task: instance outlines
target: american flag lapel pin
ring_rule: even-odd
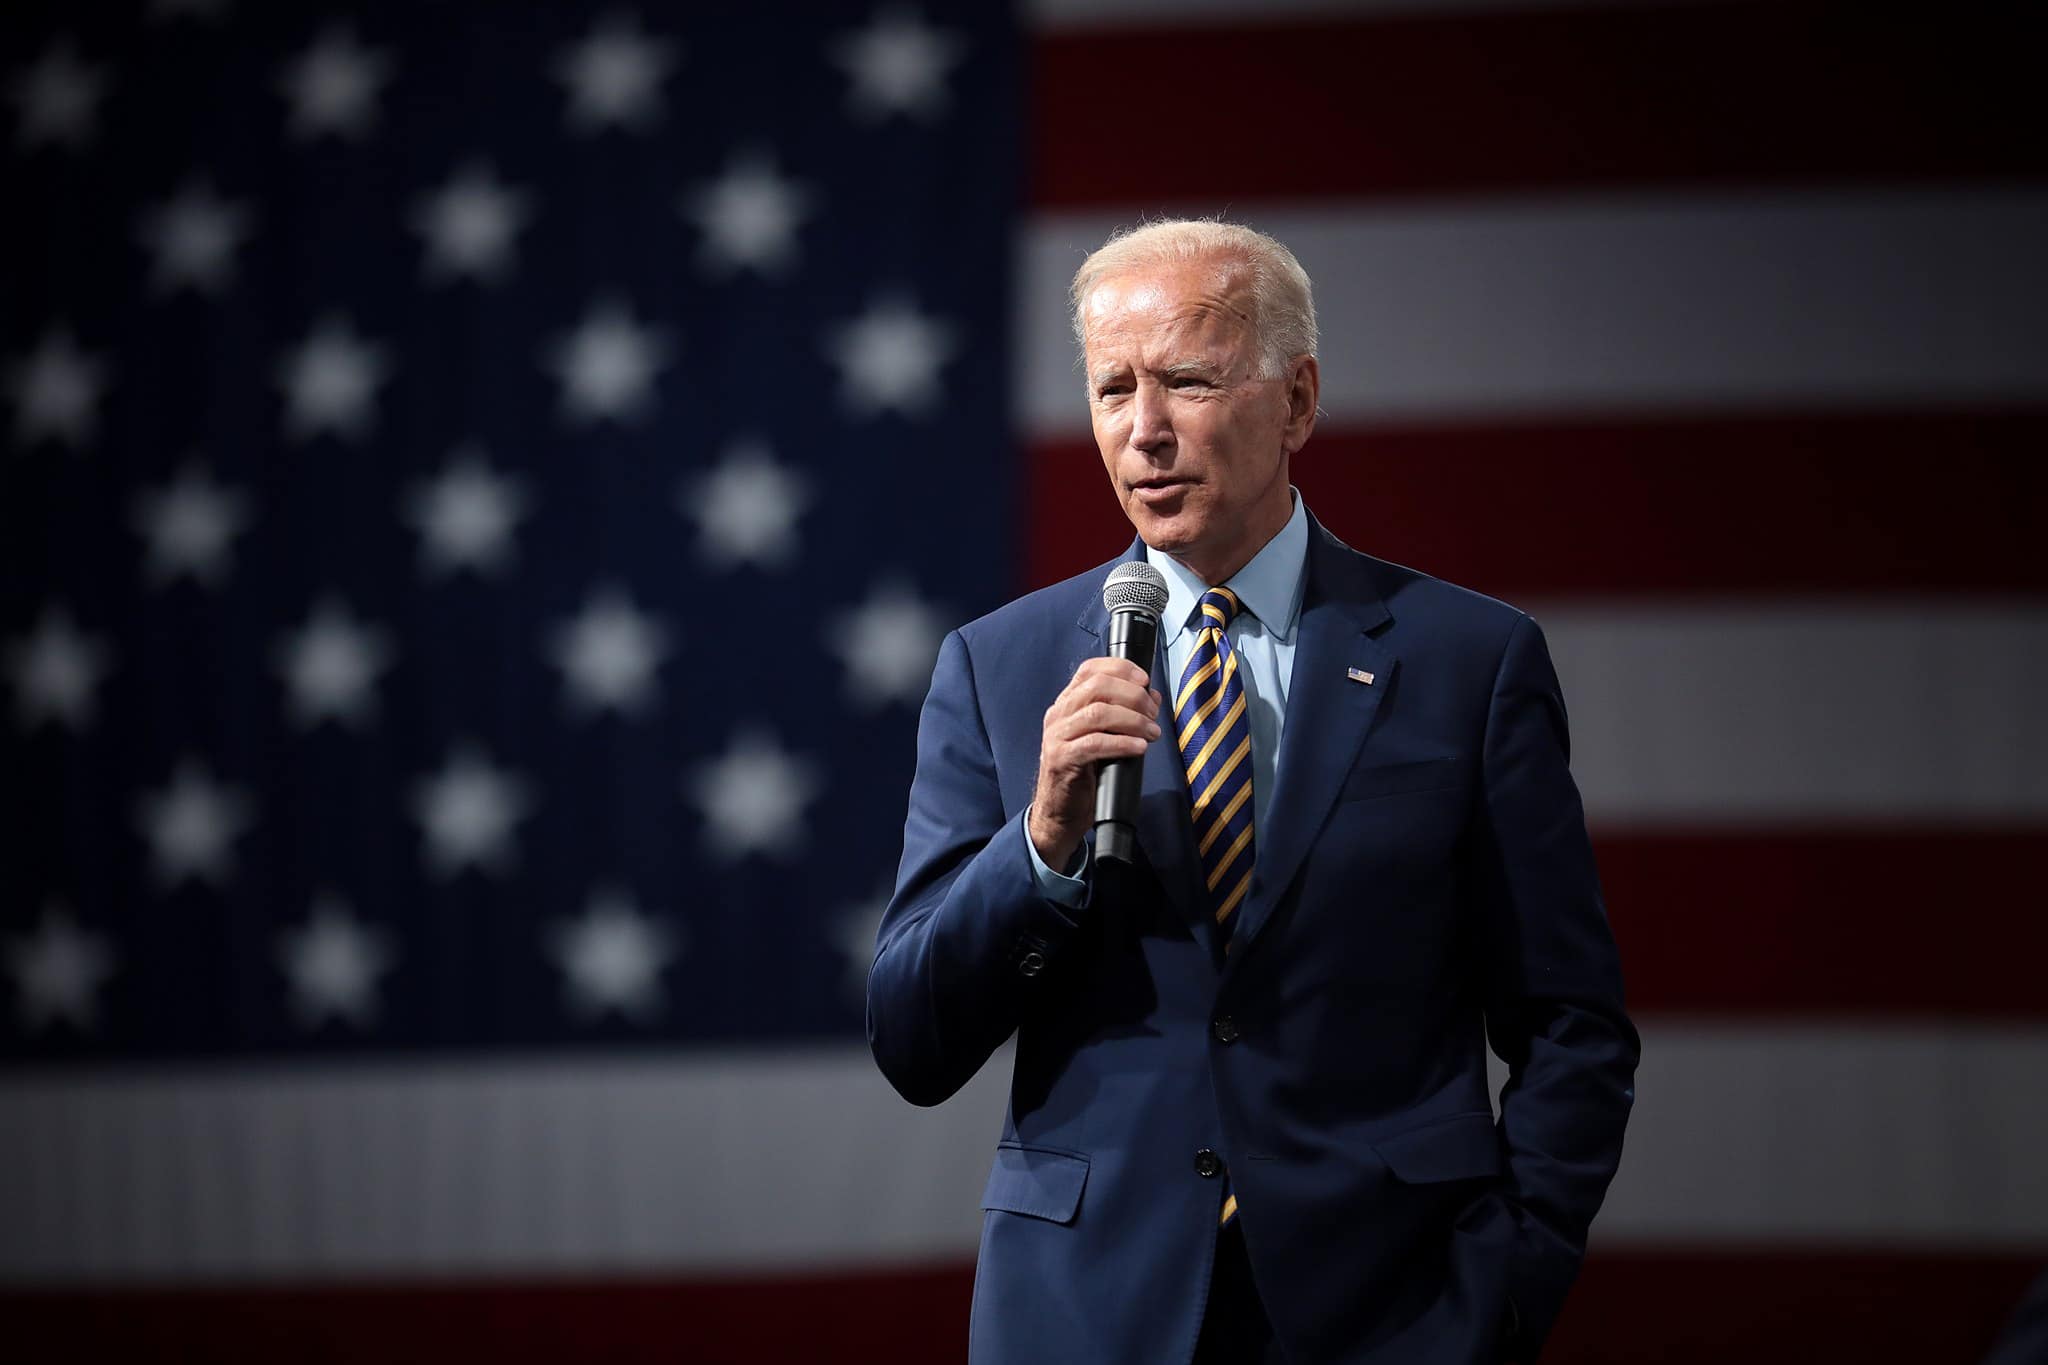
[[[1374,681],[1374,673],[1354,667],[1347,669],[1347,676],[1352,680],[1370,686]]]

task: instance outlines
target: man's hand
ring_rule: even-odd
[[[1148,686],[1148,674],[1131,661],[1100,657],[1084,661],[1044,716],[1038,776],[1027,832],[1039,856],[1055,871],[1066,871],[1093,822],[1097,764],[1105,760],[1143,756],[1146,746],[1162,732],[1157,720],[1162,697]]]

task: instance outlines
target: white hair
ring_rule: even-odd
[[[1251,307],[1251,323],[1262,361],[1261,379],[1282,378],[1295,357],[1317,355],[1318,333],[1309,278],[1292,252],[1275,238],[1246,226],[1217,219],[1169,219],[1118,230],[1083,262],[1073,280],[1071,292],[1073,331],[1077,346],[1086,347],[1082,312],[1087,296],[1106,278],[1137,270],[1213,259],[1242,272]]]

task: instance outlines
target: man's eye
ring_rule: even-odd
[[[1178,388],[1201,387],[1209,387],[1209,381],[1205,378],[1194,376],[1177,376],[1170,381],[1170,387]]]

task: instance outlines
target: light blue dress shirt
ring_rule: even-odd
[[[1308,530],[1305,506],[1297,490],[1290,489],[1294,509],[1288,523],[1225,585],[1237,595],[1242,607],[1225,632],[1237,654],[1250,724],[1254,850],[1265,839],[1264,824],[1276,776],[1305,578]],[[1205,585],[1200,578],[1169,555],[1148,546],[1146,559],[1167,579],[1168,601],[1161,624],[1168,682],[1168,706],[1195,647],[1197,632],[1192,626]],[[1087,900],[1092,849],[1072,875],[1058,873],[1045,864],[1028,837],[1024,837],[1041,894],[1061,905],[1077,907]]]

